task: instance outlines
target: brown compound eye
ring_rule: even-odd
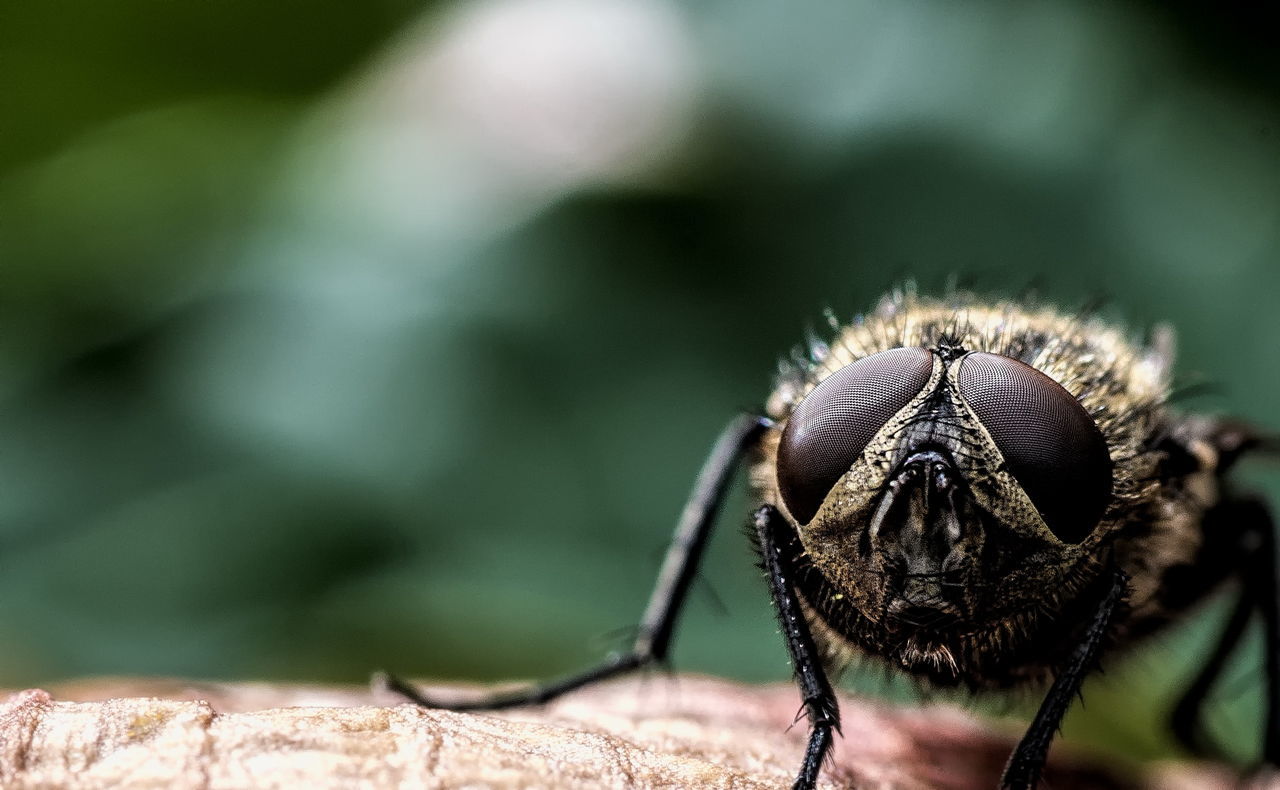
[[[933,353],[924,348],[899,348],[882,352],[857,360],[824,379],[794,409],[783,432],[778,451],[777,468],[780,491],[788,510],[799,523],[806,524],[812,519],[834,485],[852,466],[871,440],[894,415],[920,394],[932,374]]]
[[[1112,490],[1112,467],[1106,443],[1099,427],[1077,399],[1056,381],[1035,368],[1013,358],[991,353],[975,352],[963,357],[955,377],[959,392],[986,429],[1004,457],[1009,470],[1036,507],[1046,525],[1062,541],[1075,544],[1087,537],[1103,516]]]

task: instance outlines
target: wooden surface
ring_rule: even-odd
[[[687,788],[788,788],[802,753],[806,732],[803,721],[791,727],[799,704],[794,688],[784,685],[751,687],[703,677],[654,675],[588,688],[540,709],[482,715],[418,709],[382,692],[356,688],[254,684],[205,684],[160,680],[97,680],[13,693],[0,706],[0,788]],[[823,787],[991,789],[1013,742],[952,707],[900,709],[844,697],[844,734],[824,775]],[[1229,771],[1185,765],[1149,767],[1140,775],[1124,775],[1059,746],[1045,785],[1054,789],[1142,787],[1154,790],[1221,789],[1237,785]]]

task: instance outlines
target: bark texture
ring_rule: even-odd
[[[725,788],[787,788],[799,763],[807,731],[802,721],[791,727],[799,704],[791,686],[750,687],[703,677],[631,679],[583,690],[541,709],[482,715],[418,709],[381,692],[349,688],[255,684],[206,684],[149,680],[97,680],[11,694],[0,706],[0,788]],[[901,710],[846,697],[842,701],[844,724],[832,764],[824,771],[824,787],[964,790],[993,787],[1013,742],[953,707]],[[1127,776],[1058,747],[1045,786],[1055,788],[1144,788],[1175,790],[1237,786],[1230,772],[1205,767],[1171,766]],[[1254,786],[1280,787],[1261,779]]]

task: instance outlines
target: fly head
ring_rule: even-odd
[[[927,347],[901,347],[864,356],[823,377],[793,408],[777,442],[776,487],[809,563],[822,582],[805,595],[826,624],[863,646],[907,665],[918,658],[934,672],[940,664],[952,664],[956,678],[965,672],[956,642],[1025,621],[1032,612],[1042,611],[1056,585],[1079,584],[1079,571],[1098,550],[1097,536],[1112,498],[1112,466],[1106,440],[1092,416],[1062,384],[1026,362],[996,353],[968,350],[952,342]]]

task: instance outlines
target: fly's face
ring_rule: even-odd
[[[1076,396],[1043,371],[1011,356],[940,342],[928,347],[898,347],[863,356],[823,377],[791,410],[776,446],[776,489],[812,565],[825,579],[828,598],[844,601],[881,632],[913,635],[972,631],[1044,599],[1046,585],[1061,584],[1092,550],[1112,497],[1112,464],[1103,432]],[[829,601],[809,601],[816,607],[835,605]]]

